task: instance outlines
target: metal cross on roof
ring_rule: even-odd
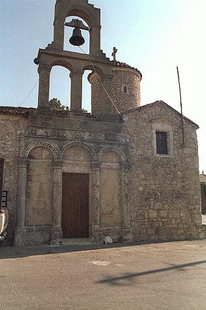
[[[113,53],[112,53],[114,64],[116,61],[116,55],[118,51],[119,50],[115,47],[113,47]]]

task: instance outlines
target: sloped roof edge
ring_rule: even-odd
[[[154,106],[155,105],[161,105],[171,110],[180,116],[181,116],[181,113],[176,110],[172,107],[163,101],[161,100],[157,100],[157,101],[135,108],[122,112],[123,116],[124,115],[135,112],[139,112],[144,109],[148,109]],[[189,122],[198,129],[199,127],[196,123],[191,120],[183,115],[184,120],[188,121]]]

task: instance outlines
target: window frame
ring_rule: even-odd
[[[169,154],[168,139],[168,132],[166,131],[162,131],[156,130],[156,153],[159,155],[167,155]]]
[[[163,121],[157,120],[159,121],[154,121],[152,125],[153,137],[153,151],[155,156],[160,157],[172,157],[173,155],[173,130],[172,125],[168,122],[164,120],[165,121],[161,120]],[[157,150],[156,131],[157,132],[166,132],[167,134],[167,154],[159,154],[157,151]]]
[[[122,87],[122,93],[126,95],[128,95],[129,94],[128,87],[127,85],[123,84]],[[126,91],[125,93],[125,89],[126,87]]]

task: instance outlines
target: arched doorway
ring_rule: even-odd
[[[91,180],[90,176],[91,172],[90,169],[91,158],[90,154],[87,149],[79,145],[69,147],[65,152],[63,157],[64,163],[63,167],[62,184],[62,224],[63,238],[85,238],[89,237],[90,217],[89,207],[90,207],[90,187]]]

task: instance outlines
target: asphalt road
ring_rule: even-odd
[[[50,309],[60,310],[65,309],[127,309],[145,309],[206,310],[206,240],[195,241],[123,246],[117,245],[112,247],[78,246],[21,248],[0,248],[0,309],[12,310],[33,309],[45,310]]]

